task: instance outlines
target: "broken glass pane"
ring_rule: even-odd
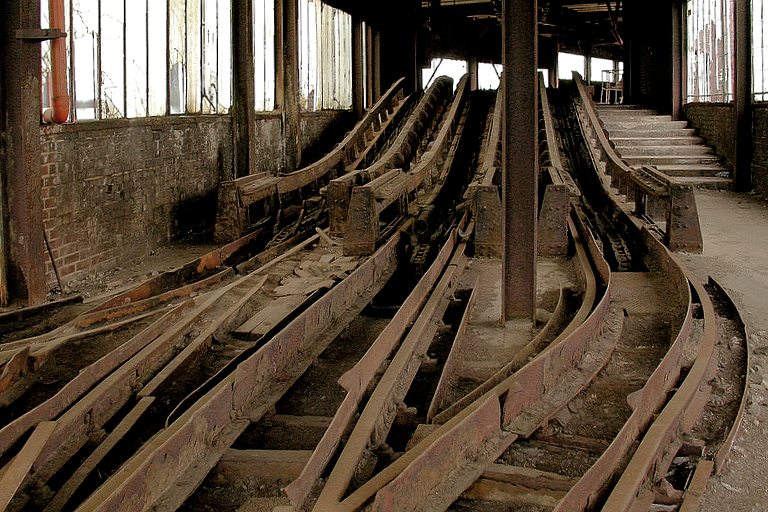
[[[147,4],[142,0],[134,0],[126,11],[126,85],[127,107],[127,117],[147,117]]]
[[[102,71],[101,75],[102,101],[102,118],[119,118],[125,116],[125,83],[124,62],[125,58],[124,49],[124,24],[125,18],[123,2],[106,1],[101,4],[101,57]]]
[[[217,0],[204,0],[203,5],[203,26],[202,55],[203,59],[202,66],[202,113],[207,114],[216,113],[218,101],[217,99],[218,93],[217,73],[218,71],[217,61],[218,57],[218,24]]]

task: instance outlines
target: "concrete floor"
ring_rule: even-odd
[[[700,255],[681,254],[679,259],[700,277],[712,276],[726,288],[736,302],[751,333],[752,364],[750,370],[750,386],[751,400],[748,414],[725,471],[711,482],[701,510],[707,512],[768,512],[768,203],[748,195],[714,191],[701,191],[696,194],[704,239],[704,253]]]

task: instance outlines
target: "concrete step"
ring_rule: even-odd
[[[665,165],[705,165],[716,164],[720,162],[719,157],[713,155],[712,157],[703,156],[667,155],[660,156],[644,155],[626,155],[622,154],[621,157],[631,166],[654,165],[652,166]]]
[[[630,113],[634,115],[658,115],[657,111],[637,106],[617,105],[596,105],[596,111],[601,115],[608,113]]]
[[[674,165],[660,165],[656,166],[657,170],[669,176],[686,177],[718,177],[717,175],[721,173],[730,172],[728,168],[722,164],[716,163],[717,164],[697,165],[690,164]]]
[[[625,137],[621,138],[611,137],[611,140],[615,143],[617,147],[622,146],[663,146],[682,146],[702,144],[704,143],[704,139],[697,136],[684,136],[682,137],[649,137],[645,138],[637,137]]]
[[[615,148],[620,154],[652,156],[702,156],[712,154],[712,150],[708,146],[702,145],[636,145],[632,144],[620,145],[617,144]]]
[[[693,186],[701,189],[718,190],[733,190],[733,180],[729,178],[709,177],[690,177],[676,178],[672,177],[674,181],[679,183]]]
[[[652,123],[663,122],[672,122],[672,117],[669,115],[659,115],[635,114],[628,112],[616,112],[614,113],[605,113],[600,115],[600,117],[604,123],[617,123],[622,122],[635,123],[654,122]]]
[[[649,130],[637,129],[623,129],[609,130],[610,139],[613,140],[628,138],[682,138],[691,136],[695,136],[695,129],[683,128],[681,129]]]
[[[688,127],[687,121],[630,121],[626,122],[614,121],[609,120],[604,122],[605,128],[610,132],[624,130],[653,131],[662,131],[674,129],[684,129]]]

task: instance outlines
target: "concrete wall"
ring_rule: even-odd
[[[708,143],[713,146],[718,154],[723,157],[732,169],[735,160],[736,146],[735,108],[733,104],[713,103],[691,103],[684,106],[685,115],[689,122]],[[752,167],[754,188],[761,195],[768,196],[768,103],[758,103],[754,105],[752,134],[753,142],[753,156]]]
[[[157,118],[88,122],[41,128],[42,182],[41,197],[46,235],[63,283],[117,267],[160,246],[184,239],[210,240],[215,219],[218,183],[234,177],[233,160],[232,125],[231,116],[170,116]],[[282,157],[280,115],[271,113],[258,116],[256,123],[256,158],[259,172],[277,173]],[[340,112],[320,112],[305,116],[302,122],[302,147],[309,148],[316,144],[347,115]],[[46,263],[46,276],[49,287],[57,285],[48,253],[41,255]]]

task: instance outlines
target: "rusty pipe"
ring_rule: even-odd
[[[70,100],[67,86],[66,37],[60,37],[52,40],[51,45],[52,96],[52,109],[47,109],[43,115],[44,122],[61,124],[66,122],[69,118]],[[65,29],[65,11],[64,0],[49,0],[50,28],[59,30],[63,33]]]

